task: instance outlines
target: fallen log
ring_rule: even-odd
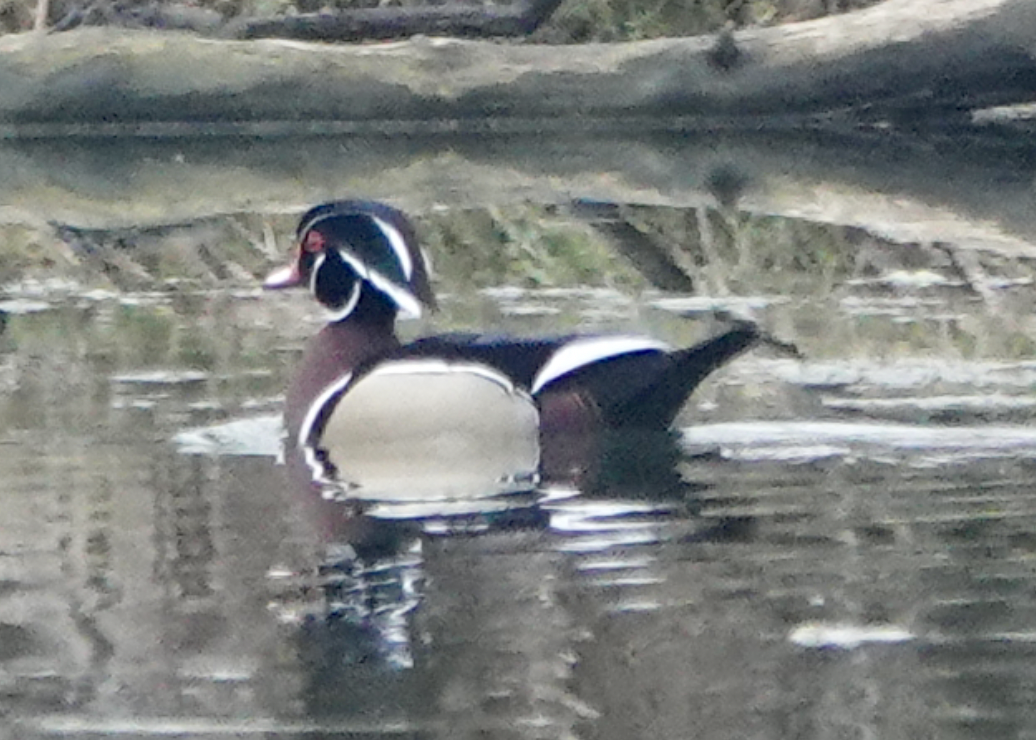
[[[334,46],[270,40],[251,42],[205,39],[185,34],[88,29],[47,36],[29,34],[0,38],[0,136],[8,138],[62,136],[160,136],[329,134],[532,133],[753,130],[873,128],[877,129],[959,131],[973,128],[973,111],[1031,101],[1036,87],[1036,4],[1026,0],[890,0],[864,11],[775,28],[751,29],[717,37],[576,46],[513,45],[426,38],[380,45]]]
[[[557,9],[562,0],[528,0],[508,5],[447,5],[363,8],[333,13],[303,14],[270,18],[249,18],[232,20],[220,33],[222,37],[239,39],[282,38],[315,41],[351,42],[405,38],[420,34],[469,38],[516,37],[531,34]]]
[[[277,38],[315,41],[350,42],[399,39],[421,34],[473,38],[511,37],[528,35],[537,29],[560,6],[561,0],[525,0],[506,5],[475,5],[467,4],[377,7],[262,17],[245,16],[227,20],[217,11],[192,4],[159,0],[143,3],[98,0],[74,8],[52,26],[51,32],[62,32],[85,26],[100,26],[128,29],[186,30],[208,37],[239,39]],[[36,30],[44,29],[38,15]]]

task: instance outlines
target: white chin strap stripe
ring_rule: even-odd
[[[592,364],[623,355],[649,351],[667,352],[671,348],[666,344],[653,338],[632,336],[581,337],[559,347],[536,376],[531,388],[533,395],[550,383],[574,371]]]
[[[309,286],[310,292],[316,295],[316,282],[319,271],[326,260],[326,254],[322,252],[316,255],[310,274]]]
[[[328,322],[337,322],[347,317],[352,313],[359,301],[362,284],[358,281],[354,283],[350,297],[341,308],[336,309],[328,308],[326,314]],[[319,253],[315,259],[310,278],[310,291],[316,296],[316,286],[318,273],[326,261],[326,253]]]
[[[413,265],[409,249],[400,231],[390,224],[376,217],[371,217],[373,221],[388,241],[394,252],[405,277],[408,281],[411,278],[413,270]]]
[[[354,283],[350,297],[343,307],[336,309],[328,309],[326,313],[328,322],[335,322],[343,320],[351,314],[355,309],[360,299],[362,284],[358,281]]]

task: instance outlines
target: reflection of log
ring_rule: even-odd
[[[334,197],[360,196],[388,200],[417,213],[445,203],[462,208],[531,200],[543,203],[568,203],[575,197],[618,203],[684,206],[715,205],[719,198],[745,211],[857,226],[899,241],[933,241],[1036,257],[1036,211],[1032,208],[1036,145],[1026,140],[1007,147],[973,139],[921,145],[877,138],[800,135],[739,137],[666,135],[651,137],[530,137],[330,138],[255,140],[177,140],[39,141],[0,145],[0,221],[42,224],[49,221],[99,228],[188,221],[203,216],[242,212],[284,212]],[[736,181],[736,190],[717,187]]]
[[[694,284],[690,276],[674,262],[669,252],[653,238],[638,229],[627,220],[619,207],[613,204],[585,201],[578,201],[572,205],[572,213],[587,219],[596,230],[606,235],[617,251],[625,257],[653,286],[662,290],[691,293],[694,289]]]
[[[89,29],[41,38],[26,35],[0,38],[0,134],[36,136],[82,133],[166,135],[367,132],[385,135],[451,131],[496,132],[694,130],[823,127],[966,127],[971,108],[1030,101],[1036,82],[1031,40],[1036,37],[1036,4],[1028,0],[892,0],[865,11],[782,27],[742,31],[720,41],[696,38],[621,44],[554,47],[422,39],[378,46],[336,47],[272,41],[242,42],[205,40],[183,35]]]

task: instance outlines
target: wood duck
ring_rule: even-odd
[[[403,213],[384,204],[349,199],[320,205],[301,216],[291,263],[269,275],[263,286],[272,290],[306,284],[328,313],[328,323],[309,343],[287,393],[285,416],[290,445],[298,448],[315,481],[323,483],[375,478],[384,486],[412,487],[414,478],[436,478],[446,496],[480,488],[488,477],[520,487],[537,475],[542,440],[547,436],[586,434],[608,429],[666,430],[692,391],[708,374],[759,340],[759,329],[746,322],[691,348],[673,350],[653,337],[570,335],[537,340],[455,333],[427,337],[402,345],[394,333],[397,314],[419,315],[436,307],[427,268],[413,228]],[[469,461],[478,461],[478,473],[468,478]]]

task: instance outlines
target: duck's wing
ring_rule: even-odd
[[[487,334],[465,333],[450,333],[419,339],[406,345],[399,351],[398,356],[421,357],[438,357],[446,360],[472,362],[484,364],[508,376],[517,386],[531,393],[537,375],[566,338],[541,338],[529,339]]]

